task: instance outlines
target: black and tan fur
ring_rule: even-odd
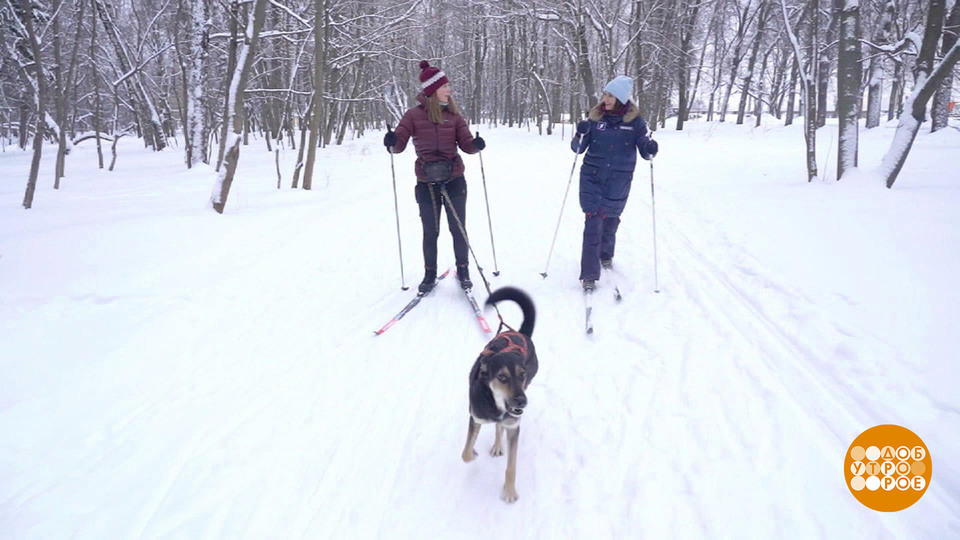
[[[490,453],[493,457],[503,455],[503,433],[506,429],[508,457],[504,484],[501,498],[508,503],[516,502],[518,496],[515,484],[520,419],[527,402],[525,391],[538,371],[538,360],[531,337],[535,321],[535,310],[532,300],[521,290],[509,286],[493,292],[485,304],[490,305],[505,300],[515,301],[522,310],[524,318],[519,331],[508,331],[499,334],[488,343],[475,362],[470,372],[469,383],[470,413],[466,443],[462,455],[463,462],[471,462],[477,455],[474,446],[482,423],[496,423],[495,441]]]

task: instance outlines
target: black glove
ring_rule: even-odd
[[[646,152],[650,155],[651,158],[656,156],[658,152],[658,144],[656,140],[651,139],[646,143],[645,148]]]
[[[479,132],[476,132],[475,138],[474,138],[473,142],[475,147],[480,151],[484,150],[486,146],[484,139],[479,136]]]
[[[397,142],[397,138],[396,133],[388,129],[387,133],[384,136],[383,143],[385,147],[390,148],[394,146]]]
[[[576,130],[578,134],[584,135],[588,133],[590,129],[590,123],[586,120],[582,120],[577,123]]]

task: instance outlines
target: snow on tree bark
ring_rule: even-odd
[[[210,129],[207,121],[205,91],[207,81],[205,64],[208,54],[209,35],[212,22],[210,18],[210,0],[191,0],[191,48],[190,55],[191,61],[187,94],[187,127],[189,144],[186,149],[186,160],[188,168],[198,163],[207,161],[209,133]]]
[[[763,39],[767,16],[766,14],[769,3],[765,0],[760,0],[757,13],[757,27],[751,48],[750,57],[748,61],[747,71],[744,77],[743,86],[741,90],[741,98],[739,103],[736,124],[741,125],[744,121],[747,101],[755,70],[756,62]]]
[[[840,8],[839,19],[839,39],[837,95],[837,112],[839,124],[837,173],[838,181],[849,171],[857,167],[858,147],[858,123],[860,99],[860,82],[862,73],[860,39],[860,8],[858,0],[846,0]]]
[[[148,92],[142,81],[138,70],[133,66],[119,30],[114,23],[109,11],[110,5],[106,0],[93,0],[96,10],[103,25],[104,30],[113,45],[120,69],[124,75],[120,78],[127,85],[131,98],[134,102],[146,142],[158,151],[166,147],[166,141],[159,115]]]
[[[892,188],[905,162],[917,133],[925,117],[927,103],[940,83],[953,68],[960,57],[960,43],[956,43],[935,68],[934,59],[937,43],[940,37],[945,9],[944,0],[931,0],[923,40],[914,71],[916,79],[913,91],[905,103],[904,110],[906,114],[902,114],[890,148],[884,156],[880,165],[875,172],[883,178],[887,187]]]
[[[816,121],[814,93],[816,88],[813,78],[813,72],[816,68],[813,55],[804,63],[803,51],[795,34],[787,13],[785,2],[781,2],[781,11],[785,29],[795,54],[798,67],[798,73],[801,79],[803,104],[804,108],[804,136],[806,148],[808,183],[817,177],[816,148]],[[811,23],[809,51],[817,51],[816,25]],[[811,7],[811,13],[816,14],[818,10],[819,0],[813,0]]]
[[[869,65],[867,114],[865,127],[869,129],[879,126],[881,106],[881,88],[883,68],[883,56],[873,53]],[[882,13],[880,23],[874,38],[874,43],[881,45],[889,43],[893,35],[893,21],[896,9],[896,0],[887,0]]]
[[[229,114],[225,120],[232,130],[224,141],[225,152],[222,165],[219,169],[211,199],[211,204],[215,211],[222,214],[230,191],[239,160],[240,139],[244,128],[243,113],[244,92],[251,68],[255,59],[255,53],[264,19],[267,0],[256,0],[253,9],[249,10],[243,45],[238,53],[237,66],[231,76],[229,89],[226,97]],[[235,5],[239,1],[234,0]]]
[[[39,41],[33,26],[34,17],[31,0],[21,0],[21,7],[23,11],[23,23],[26,35],[30,44],[30,50],[33,56],[36,78],[37,123],[33,146],[34,151],[23,204],[25,209],[31,209],[33,201],[40,162],[42,156],[43,130],[44,119],[48,116],[45,111],[44,103],[46,96],[46,79],[43,73],[41,51]]]
[[[936,131],[948,126],[949,107],[954,77],[952,69],[944,78],[935,92],[931,109],[931,116],[932,122],[931,131]],[[957,42],[960,31],[960,1],[956,1],[944,26],[941,50],[941,54],[945,56]]]

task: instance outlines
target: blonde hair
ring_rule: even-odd
[[[438,98],[436,93],[429,96],[427,106],[427,113],[430,121],[436,124],[441,124],[443,121],[443,117],[442,113],[444,108]],[[455,103],[452,96],[448,96],[447,104],[445,108],[452,113],[459,116],[462,115],[458,107]]]

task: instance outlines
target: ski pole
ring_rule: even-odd
[[[571,170],[560,211],[560,213],[548,256],[544,271],[540,274],[544,279],[548,276],[547,272],[554,248],[562,217],[563,212],[567,198],[568,198],[569,191],[579,155],[579,152],[575,154],[575,158]],[[578,151],[580,142],[582,139],[582,135],[578,133],[577,135],[578,141]]]
[[[397,230],[401,277],[401,289],[405,291],[410,287],[405,285],[405,279],[403,263],[401,235],[399,217],[398,202],[393,152],[389,147],[387,150],[390,155],[391,169],[393,184],[393,189],[395,208],[396,225]],[[388,122],[386,125],[388,133],[392,130]]]
[[[653,161],[651,157],[650,166],[651,198],[651,202],[653,225],[653,243],[655,279],[655,287],[654,292],[659,294],[658,280],[657,257],[656,227],[655,208],[654,179],[654,174]]]
[[[482,157],[482,151],[478,152],[480,160],[481,171],[483,182],[484,191],[487,214],[488,214],[488,226],[490,233],[491,245],[495,267],[493,274],[495,276],[499,276],[499,272],[495,249],[493,232],[492,231],[492,223],[486,184],[485,179],[485,174]],[[476,138],[479,138],[479,132],[476,132]]]

